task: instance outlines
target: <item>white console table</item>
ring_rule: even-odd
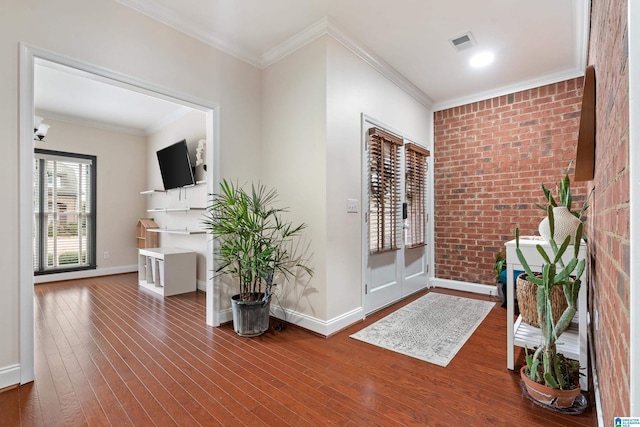
[[[514,346],[533,348],[542,343],[542,335],[540,329],[527,324],[523,322],[520,315],[514,323],[514,270],[523,270],[516,253],[516,240],[506,242],[507,286],[507,366],[509,370],[514,370]],[[581,390],[588,390],[587,327],[587,284],[584,278],[579,292],[577,312],[570,327],[559,337],[557,346],[558,352],[562,353],[567,357],[579,361],[582,374],[580,380]],[[540,273],[544,260],[535,248],[539,243],[549,254],[553,254],[551,248],[542,238],[520,236],[520,248],[532,271]],[[586,259],[586,244],[582,240],[577,259]],[[573,246],[569,246],[563,257],[565,265],[573,256]]]
[[[148,248],[146,249],[139,249],[139,260],[138,264],[139,286],[150,290],[164,296],[169,296],[183,293],[196,291],[196,252],[173,248]]]

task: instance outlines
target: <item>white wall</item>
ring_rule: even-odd
[[[3,0],[0,4],[0,109],[0,144],[3,154],[0,158],[0,169],[3,182],[0,193],[5,208],[0,211],[0,220],[5,226],[0,229],[0,269],[3,279],[0,284],[0,388],[15,383],[8,380],[19,367],[19,248],[19,144],[19,46],[21,42],[125,75],[220,106],[220,152],[221,176],[239,177],[244,180],[256,179],[259,170],[260,88],[260,70],[142,15],[112,0]]]
[[[303,222],[309,225],[304,234],[306,240],[311,243],[310,252],[312,256],[310,264],[314,269],[313,279],[283,284],[279,297],[285,307],[316,319],[327,320],[326,281],[326,174],[326,38],[322,37],[263,70],[262,83],[262,133],[263,137],[262,154],[262,179],[265,184],[278,190],[281,204],[290,208],[289,218],[296,224]]]
[[[327,295],[328,319],[334,319],[362,307],[363,282],[362,273],[362,251],[361,214],[346,213],[347,199],[354,198],[362,202],[362,156],[361,113],[365,114],[411,137],[414,141],[431,146],[430,127],[433,113],[334,39],[329,37],[327,41],[327,198],[326,203],[328,228],[326,245],[327,261]]]
[[[206,138],[206,114],[196,110],[192,110],[167,126],[149,136],[145,160],[148,164],[146,186],[143,190],[158,189],[164,189],[156,154],[157,151],[183,139],[186,139],[192,165],[195,165],[198,141]],[[195,208],[207,206],[207,188],[205,184],[196,186],[169,190],[165,193],[144,196],[147,209],[188,207]],[[206,270],[206,258],[207,240],[211,237],[206,234],[183,235],[160,233],[160,247],[174,247],[191,250],[197,252],[197,275],[198,287],[204,291],[207,278],[213,275]],[[201,228],[202,210],[196,210],[185,212],[146,212],[143,217],[152,217],[160,228],[197,230]],[[203,167],[199,165],[196,169],[195,179],[200,181],[205,179]]]
[[[298,285],[286,293],[285,306],[293,311],[291,320],[322,333],[331,333],[362,316],[362,254],[361,215],[346,213],[347,198],[362,199],[362,163],[361,114],[365,113],[403,132],[417,141],[430,146],[430,125],[433,113],[330,36],[323,36],[267,68],[263,72],[263,160],[262,175],[265,182],[276,187],[286,205],[291,206],[291,219],[309,224],[307,236],[311,241],[311,252],[316,273],[306,289]]]
[[[137,258],[135,244],[135,223],[145,208],[145,202],[135,190],[146,184],[147,162],[146,137],[138,136],[89,127],[45,118],[45,122],[51,126],[44,142],[36,142],[36,148],[97,156],[96,195],[96,248],[97,274],[107,274],[137,268]],[[37,276],[37,282],[59,280],[59,274]],[[110,251],[109,260],[103,257],[105,251]]]

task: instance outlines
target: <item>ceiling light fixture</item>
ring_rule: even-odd
[[[469,62],[472,67],[477,68],[485,67],[494,61],[494,54],[490,52],[486,51],[485,52],[481,52],[472,56]]]
[[[43,123],[43,118],[39,116],[34,116],[34,140],[40,141],[44,141],[43,140],[46,135],[48,131],[50,126],[47,124]]]

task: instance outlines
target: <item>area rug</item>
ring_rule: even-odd
[[[352,335],[352,338],[441,366],[445,368],[494,306],[494,302],[478,300],[437,293],[429,293],[422,297]]]

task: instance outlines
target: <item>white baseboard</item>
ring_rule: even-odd
[[[0,368],[0,390],[12,386],[20,384],[20,364],[15,364]]]
[[[138,265],[130,265],[128,266],[123,266],[107,268],[101,268],[93,270],[86,270],[71,272],[50,274],[34,276],[34,284],[59,281],[78,279],[95,277],[127,273],[136,272],[138,271]]]
[[[595,352],[593,345],[593,340],[590,327],[588,329],[588,343],[590,359],[591,369],[591,375],[594,392],[596,414],[599,427],[604,427],[605,425],[603,417],[601,399],[599,383],[598,375],[596,367],[596,363]]]
[[[430,285],[433,286],[442,288],[462,291],[481,294],[493,296],[498,296],[498,289],[496,285],[489,285],[466,282],[445,279],[433,278],[432,277]]]
[[[283,313],[282,309],[276,304],[272,302],[271,307],[271,315],[279,319],[284,320],[290,323],[326,337],[331,335],[365,318],[363,309],[361,307],[329,320],[325,321],[316,318],[305,314],[296,312],[285,308],[286,317]],[[221,323],[232,321],[232,313],[230,308],[220,312],[219,319]]]
[[[280,319],[285,320],[289,323],[296,325],[326,337],[338,332],[354,323],[364,319],[364,312],[361,307],[348,312],[327,321],[321,320],[308,315],[285,309],[286,317],[283,314],[282,310],[279,306],[272,304],[272,315]]]

